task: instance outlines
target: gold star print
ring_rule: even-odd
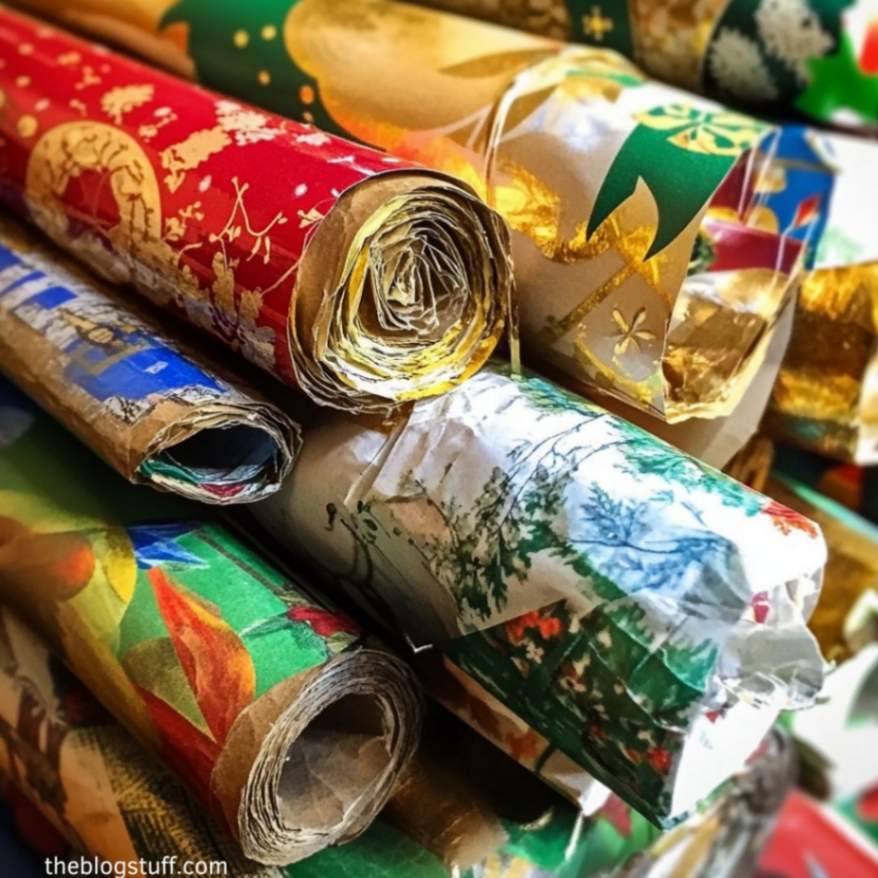
[[[584,33],[598,42],[602,42],[605,36],[614,29],[613,19],[603,16],[600,6],[596,5],[591,8],[591,12],[583,16],[582,23]]]
[[[614,308],[612,314],[614,320],[620,331],[620,336],[614,347],[614,356],[618,357],[624,355],[630,346],[634,345],[638,351],[642,351],[641,342],[654,341],[656,337],[652,331],[640,328],[647,316],[646,309],[641,307],[635,315],[633,320],[629,323],[618,308]]]

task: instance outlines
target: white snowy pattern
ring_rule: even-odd
[[[822,29],[820,19],[805,0],[762,0],[755,15],[758,32],[767,52],[785,64],[795,75],[801,84],[807,84],[810,80],[807,60],[821,57],[833,48],[833,37]]]
[[[757,43],[736,29],[726,27],[719,34],[712,44],[709,59],[710,72],[721,88],[745,101],[760,102],[772,101],[778,97],[778,91],[770,72],[765,63]]]

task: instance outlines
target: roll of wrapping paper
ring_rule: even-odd
[[[434,716],[430,734],[389,806],[365,834],[348,845],[326,850],[287,869],[267,868],[242,857],[234,842],[218,829],[167,770],[153,759],[97,705],[88,691],[51,655],[45,644],[11,612],[0,609],[0,772],[82,853],[111,861],[157,863],[175,855],[178,873],[186,861],[226,863],[226,875],[283,878],[390,878],[444,878],[454,869],[461,878],[583,878],[619,865],[657,840],[657,830],[617,800],[589,822],[577,824],[576,811],[524,773],[518,766],[450,718]]]
[[[809,623],[819,642],[823,653],[829,661],[844,661],[870,643],[878,641],[878,528],[841,505],[794,479],[776,473],[766,487],[766,492],[777,500],[807,516],[819,524],[827,542],[828,556],[821,596]]]
[[[834,671],[828,678],[821,702],[812,710],[795,715],[788,724],[803,753],[807,755],[820,786],[818,795],[829,804],[827,817],[836,819],[868,848],[873,866],[871,870],[850,874],[872,875],[878,868],[878,823],[874,804],[878,788],[878,753],[874,746],[878,728],[878,718],[874,706],[878,691],[878,644],[873,643]]]
[[[143,312],[109,286],[90,276],[56,249],[0,215],[0,368],[131,482],[147,484],[204,502],[220,504],[257,501],[276,490],[290,469],[300,443],[299,427],[284,413],[238,380],[227,376],[201,352],[163,333],[153,315]]]
[[[785,738],[773,733],[744,771],[702,813],[663,837],[640,816],[614,798],[592,819],[578,824],[573,809],[554,799],[545,786],[539,789],[510,760],[447,718],[432,713],[428,736],[401,789],[369,831],[351,844],[324,851],[285,870],[268,869],[243,859],[169,775],[99,709],[91,697],[12,613],[0,610],[0,727],[5,747],[0,748],[0,770],[21,800],[35,802],[44,816],[80,851],[111,861],[157,863],[175,855],[178,872],[186,861],[225,862],[228,874],[304,878],[347,876],[354,878],[443,878],[450,873],[463,878],[585,878],[609,873],[631,878],[661,874],[668,860],[685,863],[679,878],[713,878],[716,863],[723,863],[726,875],[748,875],[748,860],[758,849],[790,782],[790,747]]]
[[[783,186],[795,170],[802,177],[797,212],[822,224],[812,260],[813,266],[802,281],[791,342],[780,371],[764,427],[775,436],[848,462],[878,464],[878,245],[874,233],[878,219],[878,202],[871,196],[878,186],[878,144],[850,137],[805,131],[782,158],[788,167],[766,207],[769,222],[781,211],[772,202],[786,198]]]
[[[653,0],[547,0],[543,2],[517,2],[513,0],[423,0],[428,5],[472,15],[538,33],[617,50],[640,64],[654,76],[685,88],[765,111],[802,114],[818,122],[878,130],[878,7],[873,0],[672,0],[664,3]],[[52,0],[35,0],[40,5],[52,5]],[[106,6],[98,0],[91,7]]]
[[[515,378],[489,368],[441,399],[420,405],[387,432],[329,413],[305,426],[304,458],[280,493],[247,509],[282,543],[314,561],[365,610],[407,636],[433,666],[428,685],[450,708],[566,793],[585,770],[655,821],[667,822],[688,809],[744,763],[783,705],[807,704],[821,684],[822,659],[805,622],[818,594],[826,547],[817,527],[805,518],[669,447],[643,431],[539,379]]]
[[[503,221],[464,187],[447,177],[222,98],[3,10],[0,14],[0,91],[4,204],[34,220],[53,239],[114,281],[128,281],[158,304],[170,306],[282,380],[297,385],[320,403],[356,411],[385,411],[403,401],[439,393],[472,374],[486,360],[502,332],[512,280]]]
[[[599,388],[667,422],[731,415],[762,365],[788,292],[787,276],[796,266],[799,244],[740,223],[749,210],[770,128],[650,81],[616,53],[572,47],[458,17],[380,0],[289,0],[248,8],[232,1],[156,0],[135,4],[105,0],[42,0],[37,8],[116,41],[207,84],[464,178],[495,206],[512,227],[523,347],[526,358],[561,369],[579,383]]]
[[[18,608],[44,635],[111,713],[182,778],[201,805],[237,838],[245,855],[263,863],[289,863],[362,832],[381,808],[415,747],[420,723],[420,700],[407,666],[388,654],[363,647],[353,623],[316,602],[215,523],[194,521],[188,504],[124,483],[9,385],[4,385],[0,402],[0,598]]]

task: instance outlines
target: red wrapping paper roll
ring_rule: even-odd
[[[442,392],[472,374],[488,358],[502,330],[511,283],[506,230],[499,218],[459,183],[398,159],[220,97],[18,15],[0,9],[0,197],[8,207],[31,218],[56,241],[113,281],[130,283],[161,306],[171,306],[285,382],[297,385],[322,403],[355,410],[385,411],[397,403]]]

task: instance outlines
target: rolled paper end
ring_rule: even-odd
[[[133,480],[204,503],[220,505],[256,502],[276,492],[290,471],[301,447],[301,430],[272,405],[253,402],[245,406],[202,405],[183,418],[172,423],[155,438],[133,476]]]
[[[424,172],[398,171],[373,177],[347,191],[319,225],[302,258],[290,326],[292,362],[300,387],[321,404],[353,411],[386,412],[403,402],[440,394],[470,377],[486,362],[499,341],[506,322],[513,283],[508,233],[499,215],[460,185],[442,176]]]
[[[166,334],[156,317],[92,275],[48,242],[8,218],[0,218],[0,358],[5,374],[129,481],[145,484],[204,503],[227,504],[262,500],[278,489],[291,468],[301,445],[300,429],[289,416],[182,338]]]
[[[282,865],[299,861],[330,845],[350,840],[364,831],[384,805],[416,749],[420,731],[422,705],[414,679],[404,663],[385,652],[365,649],[339,654],[313,675],[272,723],[261,744],[241,794],[237,818],[238,837],[245,855],[260,863]]]

